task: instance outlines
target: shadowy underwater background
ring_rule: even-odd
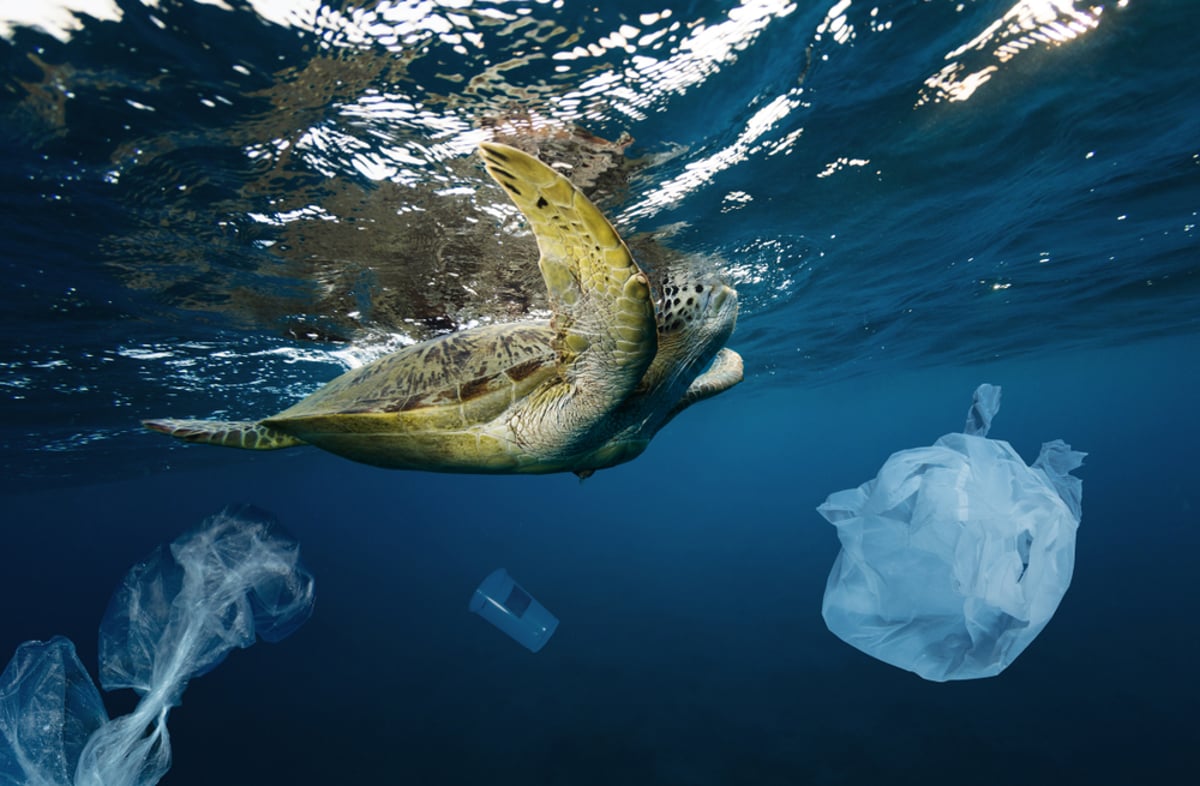
[[[131,564],[229,504],[249,502],[273,512],[298,540],[317,587],[316,613],[291,639],[238,652],[191,685],[169,722],[175,763],[163,784],[322,784],[364,780],[421,784],[927,784],[1190,783],[1200,762],[1199,684],[1192,664],[1200,606],[1195,443],[1200,436],[1200,81],[1200,5],[1182,0],[604,3],[463,1],[348,4],[260,0],[82,0],[69,4],[0,4],[0,264],[5,272],[0,347],[0,654],[27,640],[67,634],[94,670],[97,629],[110,594]],[[746,358],[745,383],[680,415],[637,460],[592,476],[485,477],[386,472],[308,449],[260,455],[180,444],[140,429],[141,417],[260,417],[282,409],[345,369],[413,341],[491,321],[545,316],[533,238],[473,152],[493,137],[565,164],[651,269],[715,265],[738,290],[742,314],[730,345]],[[1032,461],[1041,443],[1059,437],[1088,454],[1074,580],[1053,621],[1007,671],[993,679],[935,685],[866,657],[826,631],[819,605],[838,539],[814,509],[828,494],[869,480],[890,454],[959,430],[979,382],[1003,385],[1003,404],[990,432]],[[465,608],[476,584],[501,566],[562,621],[552,640],[533,656]],[[105,696],[114,713],[133,706],[128,692]]]

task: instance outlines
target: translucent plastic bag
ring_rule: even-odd
[[[0,783],[4,786],[60,786],[73,783],[76,764],[89,737],[109,719],[100,694],[80,661],[71,640],[57,636],[46,642],[31,641],[20,645],[0,679]]]
[[[829,630],[851,645],[880,660],[935,681],[995,676],[1008,666],[1045,627],[1065,593],[1072,577],[1076,531],[1081,517],[1082,483],[1068,472],[1081,465],[1084,455],[1060,440],[1044,444],[1036,463],[1028,467],[1008,442],[985,438],[999,405],[1000,388],[984,384],[977,389],[964,433],[945,435],[930,447],[902,451],[891,456],[874,479],[859,487],[831,494],[817,511],[836,527],[842,547],[827,581],[822,613]]]
[[[153,786],[170,767],[170,748],[166,720],[171,708],[178,705],[189,680],[214,668],[236,647],[249,647],[258,637],[277,642],[309,619],[313,606],[313,578],[300,562],[297,542],[277,532],[272,520],[254,509],[243,508],[219,514],[132,568],[110,602],[100,633],[101,682],[107,690],[130,686],[142,697],[132,714],[109,720],[97,689],[76,656],[73,644],[63,637],[23,644],[0,677],[0,786]]]

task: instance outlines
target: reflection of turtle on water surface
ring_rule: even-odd
[[[661,427],[686,407],[742,381],[742,358],[723,346],[735,326],[737,293],[717,280],[663,281],[655,301],[647,278],[618,234],[595,206],[564,177],[531,156],[505,145],[486,143],[480,148],[488,172],[508,193],[532,226],[540,252],[539,266],[548,289],[553,318],[548,322],[526,322],[478,327],[415,344],[346,373],[283,412],[260,421],[147,420],[146,427],[189,441],[260,450],[310,444],[356,461],[391,468],[490,473],[541,473],[572,470],[581,476],[637,457]]]

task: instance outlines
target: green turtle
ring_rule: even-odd
[[[741,356],[723,346],[735,327],[737,292],[714,278],[660,281],[656,293],[624,242],[601,212],[566,178],[531,155],[500,143],[483,143],[480,150],[487,172],[503,187],[531,225],[540,251],[539,266],[548,290],[553,319],[476,327],[411,345],[341,375],[295,405],[260,421],[145,420],[145,427],[191,442],[260,450],[312,445],[350,459],[386,468],[485,473],[545,473],[571,470],[582,477],[639,456],[656,432],[681,411],[742,381]]]

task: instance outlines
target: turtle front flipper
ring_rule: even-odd
[[[141,421],[147,429],[166,434],[191,443],[200,443],[254,450],[272,450],[307,444],[304,441],[254,421],[226,421],[171,419],[156,419]]]
[[[715,396],[741,382],[744,375],[744,366],[742,357],[736,352],[727,348],[722,348],[718,353],[707,370],[693,381],[668,416],[668,420],[696,402]]]
[[[585,397],[571,406],[573,416],[598,419],[624,400],[638,384],[657,351],[656,319],[648,279],[608,220],[569,180],[534,157],[504,144],[482,143],[481,152],[488,172],[507,192],[529,222],[536,237],[540,253],[539,266],[548,289],[557,354],[565,387],[547,392],[551,396]],[[573,428],[587,425],[578,419]]]

